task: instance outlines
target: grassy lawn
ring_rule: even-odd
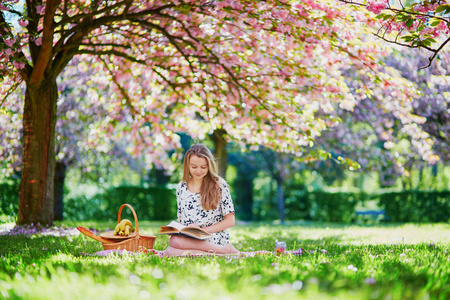
[[[146,254],[102,257],[85,255],[102,250],[100,243],[81,235],[70,235],[77,225],[94,228],[101,232],[116,225],[111,223],[90,222],[76,223],[65,222],[53,231],[29,235],[0,235],[0,299],[208,299],[437,299],[450,299],[450,224],[407,224],[366,226],[296,222],[284,225],[264,223],[239,224],[230,231],[233,242],[240,251],[273,250],[276,240],[285,241],[289,250],[303,248],[309,252],[300,256],[287,255],[261,254],[251,258],[202,257],[162,258]],[[155,234],[164,222],[151,222],[139,221],[140,231]],[[158,236],[155,249],[161,250],[167,247],[168,236]],[[0,231],[7,231],[13,224],[0,224]]]

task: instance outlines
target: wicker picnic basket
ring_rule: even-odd
[[[135,230],[135,235],[129,238],[119,242],[113,243],[102,243],[104,250],[123,250],[135,252],[142,251],[146,252],[149,250],[153,249],[156,238],[156,236],[145,234],[139,234],[139,228],[138,221],[136,213],[132,206],[128,204],[123,204],[120,208],[118,214],[118,224],[121,220],[121,214],[123,207],[127,206],[132,212],[134,216],[135,224],[136,232]]]

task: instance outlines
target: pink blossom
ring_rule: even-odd
[[[20,26],[25,27],[28,25],[28,20],[26,20],[20,19],[18,22]]]
[[[42,37],[40,37],[35,40],[35,44],[39,46],[42,44]]]
[[[217,14],[217,17],[220,19],[224,18],[228,15],[227,14],[224,10],[220,10]]]
[[[376,279],[372,277],[367,277],[369,278],[366,278],[364,282],[367,284],[372,285],[376,283]]]
[[[374,0],[368,2],[368,6],[366,8],[370,11],[374,12],[376,14],[380,14],[382,10],[386,8],[387,6],[387,1],[385,0]]]
[[[276,10],[273,15],[274,15],[275,18],[280,19],[284,19],[288,17],[289,13],[288,11],[284,9],[279,9],[281,10]]]
[[[23,69],[25,67],[25,63],[24,62],[20,62],[14,61],[13,64],[15,68],[19,69]]]
[[[251,18],[247,20],[248,23],[253,26],[257,23],[257,20],[253,18]]]
[[[5,39],[4,41],[7,46],[10,47],[15,43],[15,39]]]
[[[40,5],[36,7],[36,10],[38,14],[43,15],[45,12],[45,5]]]
[[[280,24],[279,26],[278,24],[277,31],[284,33],[288,32],[290,31],[290,27],[289,27],[284,24]]]

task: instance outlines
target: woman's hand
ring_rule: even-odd
[[[210,233],[214,233],[219,232],[234,226],[235,225],[235,221],[234,212],[226,215],[225,214],[224,220],[210,226],[202,228],[204,230]]]

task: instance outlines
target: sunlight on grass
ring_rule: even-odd
[[[287,225],[264,223],[241,224],[230,230],[233,243],[242,251],[267,250],[273,251],[276,240],[286,241],[289,250],[304,248],[307,252],[301,256],[291,255],[259,254],[252,258],[203,257],[163,258],[146,254],[112,255],[103,257],[92,255],[102,249],[101,244],[82,235],[59,236],[49,234],[21,234],[0,236],[0,299],[120,299],[223,299],[319,299],[449,299],[450,259],[448,253],[450,249],[450,224],[416,224],[367,226],[295,222]],[[101,232],[112,226],[107,222],[64,223],[65,232],[70,232],[70,226],[81,225]],[[142,222],[139,229],[147,233],[155,233],[164,222]],[[155,248],[161,250],[168,246],[168,236],[158,236]]]

